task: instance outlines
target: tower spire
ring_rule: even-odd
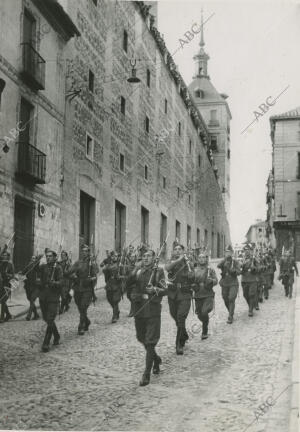
[[[203,8],[201,8],[201,27],[200,44],[200,49],[198,53],[194,57],[194,58],[196,65],[196,73],[195,77],[204,77],[209,79],[207,68],[207,64],[209,59],[209,55],[205,52],[204,48],[205,44],[204,39],[204,29],[203,12]]]
[[[205,44],[204,39],[203,22],[203,8],[201,8],[201,35],[200,46],[201,48],[204,47]]]

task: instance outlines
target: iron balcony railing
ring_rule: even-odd
[[[33,47],[30,43],[22,43],[23,55],[22,69],[21,74],[24,80],[36,90],[45,90],[45,61]]]
[[[18,142],[18,169],[17,173],[22,176],[26,177],[31,180],[38,184],[45,184],[46,172],[46,155],[35,147],[30,144],[26,142]]]

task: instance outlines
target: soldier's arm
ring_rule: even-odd
[[[182,257],[179,258],[175,260],[170,260],[167,264],[166,262],[165,269],[167,272],[171,271],[174,267],[184,259],[183,255]]]
[[[57,288],[60,288],[62,286],[63,282],[63,271],[61,267],[61,266],[58,265],[55,269],[55,280],[53,281],[51,281],[51,285]]]
[[[218,283],[218,281],[215,270],[211,268],[209,270],[209,275],[208,279],[212,281],[213,282],[213,286],[217,285]]]

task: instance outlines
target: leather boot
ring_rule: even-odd
[[[285,296],[288,297],[289,292],[289,288],[286,284],[284,287],[285,291]]]
[[[204,340],[208,338],[208,319],[204,321],[203,320],[202,333],[201,339]]]
[[[55,323],[53,323],[53,332],[54,338],[53,345],[59,345],[60,337],[60,335],[57,328]]]
[[[84,330],[85,322],[84,318],[80,317],[80,322],[78,326],[78,335],[84,335]]]
[[[91,322],[87,316],[85,323],[84,331],[88,331],[89,329],[89,325],[90,327]]]
[[[38,314],[36,306],[34,305],[33,313],[34,313],[33,319],[35,320],[39,319],[39,314]]]
[[[30,307],[27,314],[26,319],[28,321],[30,321],[32,313],[32,306],[30,306]]]
[[[44,352],[48,352],[50,348],[49,347],[52,334],[52,328],[48,327],[50,326],[48,324],[46,331],[44,339],[42,346],[42,351]]]
[[[154,346],[152,345],[147,345],[146,348],[146,361],[145,370],[142,376],[142,378],[139,384],[141,386],[145,386],[149,384],[150,382],[150,378],[151,370],[153,365],[154,357]]]
[[[116,323],[118,319],[117,307],[115,304],[113,307],[113,312],[112,321],[110,322],[115,323]]]
[[[293,289],[293,285],[291,284],[289,287],[289,298],[292,298]]]
[[[7,304],[5,304],[4,313],[5,311],[5,316],[4,321],[6,322],[10,320],[11,318],[12,320],[12,316],[9,311]]]
[[[236,302],[233,301],[229,302],[228,308],[229,314],[227,322],[228,324],[232,324],[233,320],[234,313],[235,307],[235,303]]]
[[[162,360],[160,356],[159,357],[155,351],[154,352],[154,359],[153,368],[152,370],[153,374],[159,374],[160,372],[160,367],[159,367],[162,362]]]
[[[183,330],[180,326],[177,331],[176,348],[176,354],[179,355],[183,355],[184,351],[183,352],[183,347],[182,338]]]
[[[129,317],[133,317],[134,315],[133,309],[133,305],[131,301],[130,300],[131,307],[130,305],[130,310],[128,316]]]

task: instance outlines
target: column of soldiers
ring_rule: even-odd
[[[131,246],[124,248],[121,255],[114,251],[106,251],[106,257],[100,265],[103,271],[105,282],[106,298],[112,309],[112,323],[116,323],[120,316],[119,304],[125,293],[130,302],[129,316],[134,318],[137,339],[145,348],[145,369],[140,382],[141,387],[149,384],[151,372],[158,375],[162,360],[155,350],[160,337],[162,298],[167,296],[170,315],[173,319],[176,326],[175,353],[183,356],[186,342],[190,338],[185,325],[191,306],[202,324],[202,340],[208,339],[209,315],[213,310],[215,293],[213,288],[218,284],[216,273],[209,263],[209,255],[205,248],[194,250],[187,250],[175,240],[171,257],[163,267],[159,262],[164,245],[157,254],[144,244],[136,250]],[[38,297],[43,319],[47,325],[42,348],[43,352],[49,352],[52,336],[54,345],[60,344],[60,336],[55,320],[58,313],[63,313],[69,309],[71,298],[70,289],[74,291],[74,300],[79,312],[78,335],[82,336],[88,331],[91,322],[88,316],[88,308],[95,299],[95,286],[99,269],[96,259],[89,246],[85,245],[81,249],[82,257],[73,264],[67,252],[61,250],[59,261],[57,252],[46,248],[45,253],[46,262],[42,263],[44,255],[35,256],[21,273],[29,305],[27,320],[39,318],[35,302]],[[255,310],[259,310],[259,303],[268,299],[273,282],[276,264],[274,251],[270,248],[258,248],[252,244],[245,244],[243,258],[236,260],[231,245],[226,248],[225,257],[217,266],[221,272],[220,286],[223,300],[228,313],[227,323],[232,324],[234,320],[235,304],[239,288],[238,276],[241,276],[243,295],[247,303],[249,317],[253,317]],[[14,270],[7,247],[0,254],[0,294],[1,308],[0,323],[11,319],[7,304],[10,286],[14,276]],[[290,252],[286,250],[280,261],[279,281],[281,280],[287,297],[291,298],[294,280],[294,271],[298,275],[297,265]]]

